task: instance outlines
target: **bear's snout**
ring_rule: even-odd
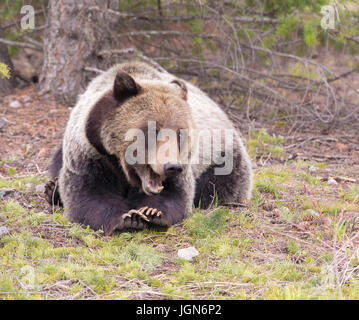
[[[182,164],[178,162],[169,162],[164,165],[164,172],[166,176],[175,176],[181,173],[183,170]]]

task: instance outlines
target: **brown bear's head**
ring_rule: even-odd
[[[118,160],[130,184],[139,187],[148,195],[159,193],[163,190],[162,182],[184,173],[188,168],[190,153],[190,138],[188,133],[193,127],[191,110],[187,102],[187,87],[181,80],[174,80],[167,84],[162,81],[150,81],[142,80],[138,83],[127,73],[120,71],[116,76],[112,90],[99,100],[91,110],[86,125],[86,135],[90,143],[100,154],[115,156]]]

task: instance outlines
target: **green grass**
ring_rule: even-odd
[[[29,184],[37,185],[45,182],[44,178],[38,175],[29,175],[24,177],[18,178],[14,177],[13,179],[7,179],[0,177],[0,189],[5,188],[9,188],[9,189],[13,188],[19,190],[24,190],[26,189],[26,185]],[[9,169],[10,171],[10,175],[15,175],[16,173],[16,169],[11,168]]]
[[[37,176],[20,177],[16,175],[0,180],[2,187],[17,189],[22,197],[2,199],[0,206],[0,224],[7,227],[12,232],[0,238],[0,299],[237,299],[338,299],[341,293],[344,299],[359,299],[357,250],[348,240],[356,233],[352,226],[353,219],[340,218],[340,213],[347,214],[359,211],[357,199],[358,191],[356,184],[329,186],[319,179],[320,173],[308,174],[308,165],[298,161],[295,165],[287,164],[257,169],[255,175],[255,185],[253,197],[247,208],[230,208],[216,207],[206,211],[195,209],[182,224],[170,228],[167,232],[146,231],[117,234],[105,238],[102,232],[84,228],[69,221],[60,209],[50,215],[45,213],[47,207],[42,200],[25,187],[26,183],[39,184],[44,180]],[[178,249],[194,246],[200,253],[191,263],[176,256]],[[343,251],[338,252],[340,259],[334,259],[334,239],[338,247],[345,246]],[[337,285],[337,276],[347,278],[339,289]],[[338,262],[347,264],[338,266],[339,274],[334,273],[334,264]],[[317,211],[317,204],[321,212],[313,218],[310,210]],[[311,217],[319,223],[309,223]],[[327,168],[322,164],[316,164],[320,168]]]
[[[283,136],[269,135],[265,129],[256,130],[258,129],[252,129],[249,136],[248,143],[248,152],[253,160],[256,156],[270,156],[275,158],[283,155],[284,151],[283,146],[284,140]]]

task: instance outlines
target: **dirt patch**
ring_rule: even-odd
[[[5,97],[0,97],[0,119],[5,119],[0,130],[0,157],[1,161],[0,170],[0,174],[7,174],[9,168],[14,167],[20,172],[26,173],[31,172],[39,173],[47,169],[48,164],[54,151],[60,143],[70,111],[68,107],[58,104],[50,97],[40,97],[37,92],[35,87],[32,86],[16,92]]]
[[[55,248],[60,247],[68,247],[85,246],[84,242],[80,239],[76,238],[70,236],[68,229],[61,225],[52,225],[48,223],[43,223],[42,225],[36,226],[30,226],[30,230],[34,236],[39,236],[43,239],[48,240]]]

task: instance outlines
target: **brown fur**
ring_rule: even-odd
[[[151,165],[153,172],[163,179],[163,191],[150,195],[144,191],[143,181],[148,166],[141,164],[129,165],[125,160],[125,153],[132,141],[125,141],[125,136],[129,129],[142,129],[146,138],[148,121],[155,121],[158,129],[171,129],[177,132],[181,129],[194,129],[198,123],[204,128],[209,127],[231,128],[232,124],[215,104],[198,89],[168,74],[162,74],[144,63],[130,63],[115,66],[91,82],[86,92],[81,96],[69,119],[62,146],[53,159],[51,174],[54,179],[58,178],[58,189],[51,183],[46,191],[59,192],[60,197],[48,197],[61,200],[66,211],[71,213],[72,220],[89,226],[94,229],[103,229],[107,235],[115,230],[140,229],[147,227],[166,228],[182,220],[191,209],[193,204],[201,203],[201,207],[210,205],[217,191],[220,203],[227,201],[236,201],[250,195],[252,175],[248,156],[239,137],[235,136],[234,149],[234,172],[227,176],[213,176],[215,164],[205,165],[194,165],[183,163],[180,171],[175,176],[165,175],[165,167],[160,159]],[[123,215],[133,209],[137,210],[145,206],[158,209],[163,215],[150,217],[148,222],[136,215],[124,220]],[[177,150],[181,149],[178,138],[173,147]],[[177,154],[173,161],[180,162],[181,155]],[[161,147],[163,143],[157,143],[157,150]],[[189,136],[186,147],[190,147]]]
[[[138,95],[132,97],[124,102],[110,117],[106,117],[102,124],[101,134],[101,138],[106,149],[110,154],[115,155],[120,159],[122,167],[130,183],[136,185],[137,180],[132,177],[129,171],[128,165],[125,161],[125,151],[132,142],[123,141],[127,131],[134,128],[143,128],[144,133],[147,134],[147,129],[148,121],[156,121],[157,129],[165,128],[175,130],[192,128],[191,111],[189,107],[177,90],[169,90],[166,86],[156,86],[147,86],[141,89]],[[156,147],[160,147],[159,143]]]

